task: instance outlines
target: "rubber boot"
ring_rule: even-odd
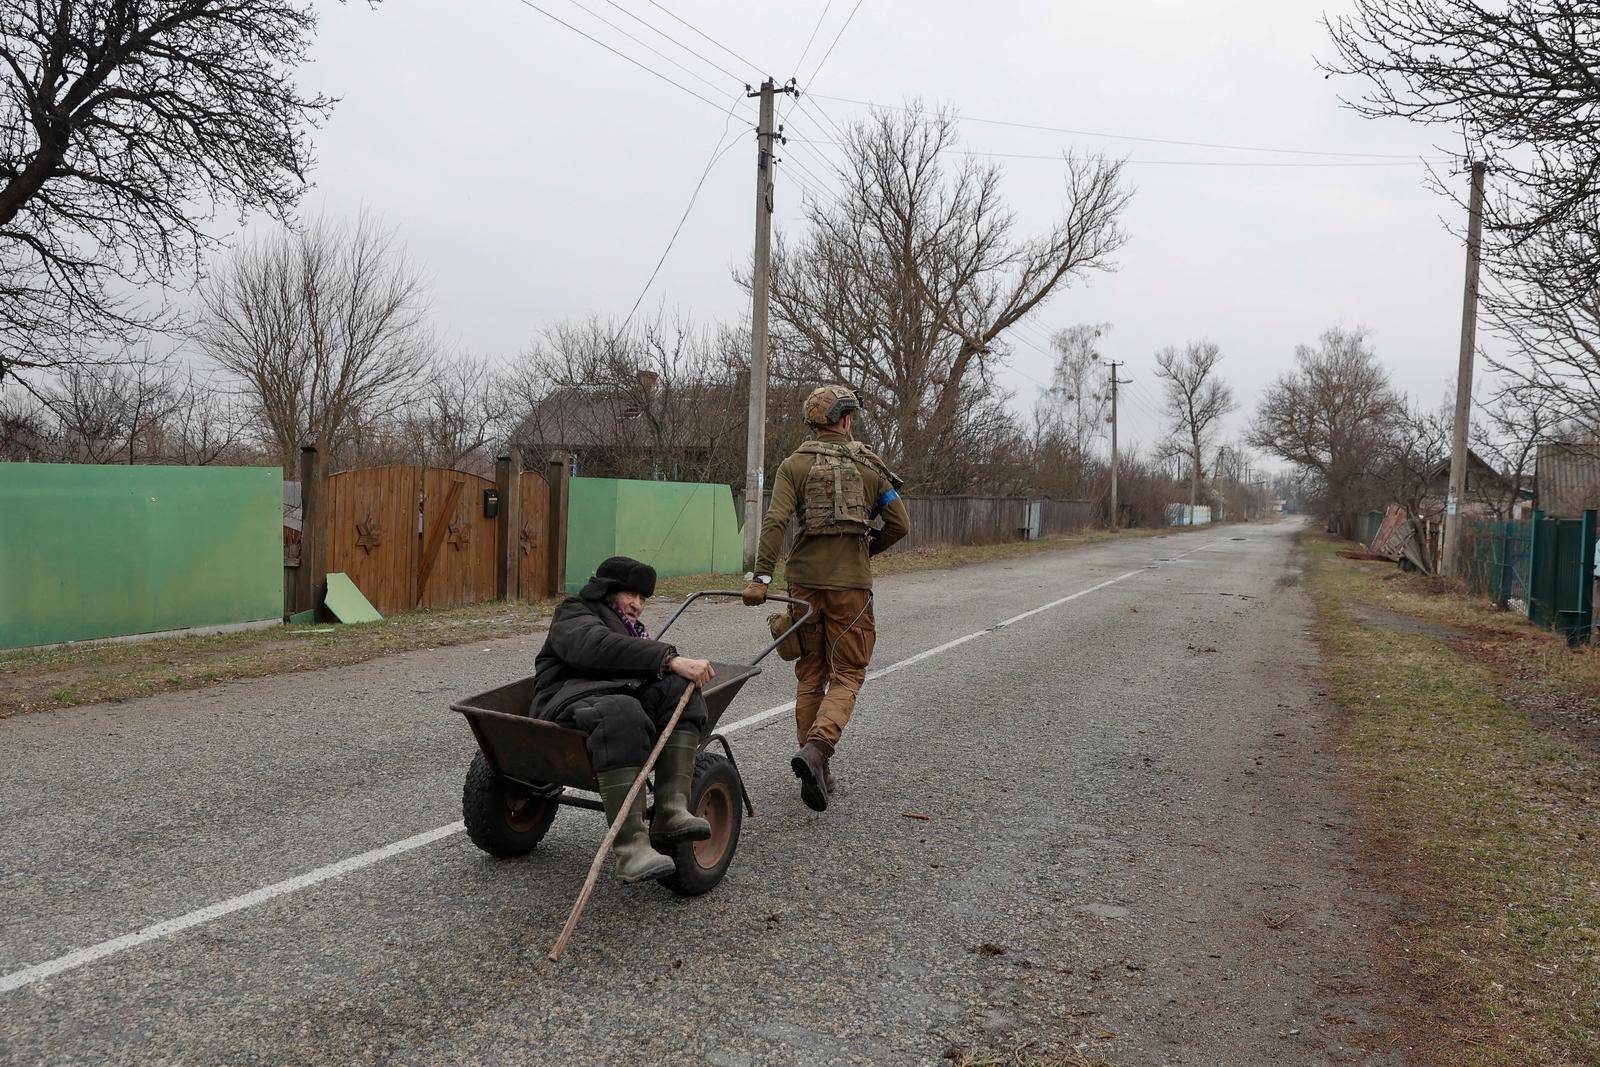
[[[679,729],[669,736],[656,767],[655,806],[650,828],[651,839],[671,845],[709,839],[712,832],[709,822],[695,815],[688,807],[700,734],[695,730]]]
[[[827,778],[828,749],[820,742],[811,739],[804,744],[791,760],[791,768],[801,783],[801,794],[803,802],[809,807],[819,812],[827,809],[829,801]]]
[[[652,848],[643,814],[644,800],[642,791],[621,824],[612,849],[617,861],[617,873],[622,882],[631,884],[672,874],[676,869],[676,861]],[[597,776],[600,792],[608,822],[614,822],[633,783],[638,776],[640,767],[600,771]]]

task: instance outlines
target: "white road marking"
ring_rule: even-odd
[[[143,928],[132,933],[68,953],[55,959],[0,976],[0,992],[11,991],[151,941],[169,936],[227,915],[341,876],[462,831],[463,823],[455,822],[391,844],[209,906]]]
[[[136,947],[353,872],[462,832],[464,825],[457,821],[361,854],[143,928],[1,976],[0,993],[9,992]],[[1225,539],[1204,544],[1172,558],[1154,560],[1140,568],[1120,575],[870,672],[867,680],[881,678],[976,639],[1098,591],[1182,557],[1225,543]],[[756,726],[794,708],[793,700],[720,727],[719,732],[726,734]]]

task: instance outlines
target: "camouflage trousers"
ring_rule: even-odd
[[[788,594],[812,605],[813,617],[799,632],[802,654],[795,664],[797,683],[795,711],[797,742],[818,741],[831,753],[837,745],[850,718],[874,650],[876,634],[870,589],[815,589],[790,584]]]

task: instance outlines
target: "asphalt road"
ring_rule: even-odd
[[[474,744],[447,701],[529,672],[539,636],[401,655],[361,666],[0,721],[0,1063],[542,1063],[935,1064],[956,1048],[1085,1054],[1115,1063],[1397,1063],[1375,1046],[1386,1001],[1371,943],[1386,902],[1363,884],[1336,779],[1330,710],[1321,703],[1290,523],[1213,529],[881,581],[877,668],[971,637],[869,683],[835,764],[843,791],[826,816],[804,809],[787,763],[795,740],[787,714],[739,730],[732,739],[757,807],[726,882],[696,901],[604,880],[564,961],[544,960],[603,832],[598,815],[565,809],[544,844],[525,860],[493,861],[458,832],[460,781]],[[723,658],[758,646],[760,612],[696,609],[674,636],[682,648]],[[742,693],[725,724],[789,700],[788,668],[777,662]],[[298,889],[280,883],[436,829],[439,837]],[[172,931],[147,928],[222,902],[228,913]]]

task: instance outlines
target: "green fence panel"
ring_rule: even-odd
[[[277,468],[178,467],[0,463],[0,647],[17,647],[280,619],[283,611],[282,474]]]
[[[1529,569],[1529,617],[1535,624],[1548,629],[1554,629],[1557,619],[1558,576],[1557,571],[1557,540],[1558,520],[1539,517],[1534,520]]]
[[[1558,520],[1556,524],[1555,545],[1554,628],[1573,641],[1582,639],[1587,633],[1588,621],[1583,610],[1584,598],[1581,579],[1584,554],[1582,520]]]
[[[576,592],[603,559],[613,555],[629,555],[653,566],[662,577],[703,573],[732,573],[742,569],[742,543],[729,485],[592,478],[575,478],[569,483],[565,591]]]

